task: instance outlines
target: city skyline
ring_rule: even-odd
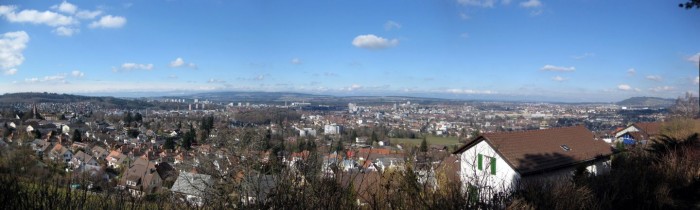
[[[141,92],[272,91],[340,95],[397,95],[473,99],[527,99],[572,102],[593,101],[617,101],[634,96],[677,97],[687,92],[698,94],[698,63],[700,59],[700,30],[694,25],[700,13],[679,8],[676,2],[642,2],[570,1],[564,2],[540,0],[514,1],[509,0],[373,1],[334,2],[304,1],[174,1],[5,1],[0,4],[0,93],[25,92],[53,92],[97,95]]]

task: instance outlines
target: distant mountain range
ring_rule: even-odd
[[[668,107],[672,106],[675,102],[675,99],[670,99],[654,97],[634,97],[615,103],[620,106],[639,107]]]

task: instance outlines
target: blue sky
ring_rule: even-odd
[[[617,101],[633,96],[678,97],[689,91],[698,94],[698,57],[700,53],[700,10],[684,10],[672,1],[621,1],[573,0],[569,1],[517,0],[353,1],[209,1],[159,0],[139,1],[9,1],[0,1],[0,93],[33,91],[87,94],[108,94],[142,92],[237,91],[285,91],[339,95],[398,95],[477,99],[566,101]]]

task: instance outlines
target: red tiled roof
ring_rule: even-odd
[[[456,151],[455,154],[464,152],[470,147],[483,140],[487,142],[492,147],[505,159],[508,164],[522,175],[525,175],[547,170],[565,167],[592,160],[602,156],[607,156],[612,154],[612,147],[601,140],[595,140],[592,132],[582,126],[576,126],[574,127],[569,127],[538,130],[522,131],[484,134]],[[567,152],[562,148],[562,144],[567,146],[571,149]]]

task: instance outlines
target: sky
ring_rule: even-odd
[[[49,92],[100,95],[136,94],[140,93],[163,94],[215,91],[278,91],[349,96],[355,95],[418,96],[464,99],[520,100],[574,102],[613,102],[636,96],[675,98],[690,92],[698,95],[700,44],[700,10],[682,10],[675,1],[535,0],[400,0],[392,1],[364,0],[347,1],[335,0],[300,1],[290,0],[159,0],[117,1],[98,0],[74,1],[51,0],[29,1],[1,0],[0,5],[0,93],[27,92]]]

